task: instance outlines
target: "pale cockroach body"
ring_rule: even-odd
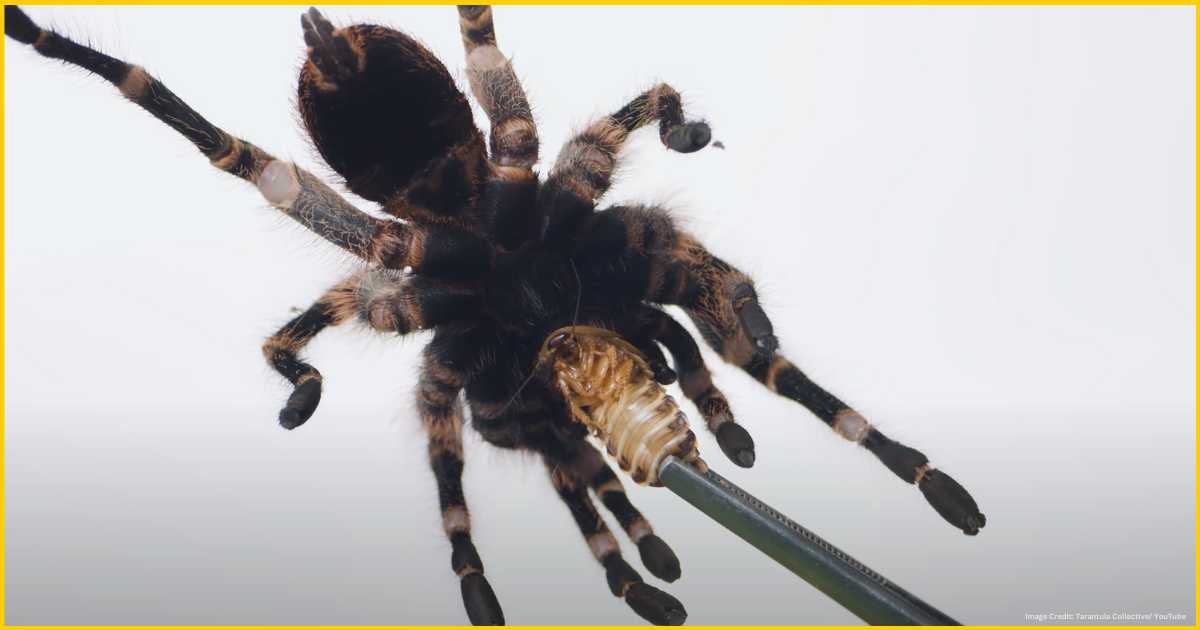
[[[703,469],[708,468],[698,453],[695,436],[689,427],[686,415],[655,377],[642,353],[610,330],[587,326],[571,326],[560,329],[549,336],[539,356],[539,363],[550,362],[555,383],[575,419],[584,425],[605,444],[607,451],[636,482],[659,486],[657,472],[666,457],[674,456]]]

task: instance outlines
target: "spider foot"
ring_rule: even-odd
[[[772,323],[759,303],[753,287],[748,284],[742,284],[735,289],[732,296],[735,312],[744,331],[753,343],[756,351],[771,356],[779,347],[778,339],[775,337]]]
[[[642,563],[651,574],[667,582],[673,582],[681,576],[681,569],[679,560],[671,548],[658,536],[654,534],[648,534],[638,541],[637,545]]]
[[[344,33],[336,30],[330,21],[323,16],[316,8],[310,8],[301,18],[304,40],[308,48],[308,58],[320,73],[323,83],[327,88],[335,89],[338,81],[351,77],[362,67],[363,59],[359,52],[354,49]]]
[[[34,44],[41,30],[22,9],[13,5],[5,5],[5,34],[17,41],[24,44]]]
[[[716,432],[717,441],[721,449],[730,460],[737,465],[744,468],[752,467],[756,460],[754,441],[746,429],[734,422],[730,421],[721,425]]]
[[[672,596],[643,582],[637,572],[617,553],[611,553],[602,560],[606,570],[606,577],[611,591],[618,597],[623,597],[632,610],[644,619],[655,625],[681,625],[686,618],[686,612],[681,603]]]
[[[279,414],[279,423],[286,429],[291,430],[305,423],[313,414],[320,400],[322,389],[321,380],[317,378],[312,378],[299,384],[290,396],[286,404]]]
[[[502,610],[494,591],[482,573],[471,573],[461,578],[461,591],[465,609],[472,624],[492,626],[505,625],[505,621]]]
[[[687,613],[683,606],[677,599],[665,592],[643,582],[635,582],[626,590],[624,598],[632,610],[644,619],[655,625],[682,625],[686,619]]]
[[[651,361],[649,364],[655,381],[663,385],[669,385],[673,383],[677,380],[677,375],[675,371],[665,363],[660,361]]]
[[[671,150],[682,153],[689,153],[697,151],[707,146],[711,139],[711,130],[707,123],[701,122],[689,122],[673,127],[667,134],[665,141],[666,146]]]
[[[950,476],[936,469],[929,469],[923,474],[918,482],[918,486],[932,507],[947,521],[968,535],[976,535],[986,523],[986,518],[980,511],[975,501],[965,489]]]

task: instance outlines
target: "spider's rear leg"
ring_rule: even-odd
[[[380,220],[358,210],[317,178],[294,165],[276,159],[261,149],[216,127],[142,68],[107,55],[48,30],[40,29],[20,8],[9,5],[5,7],[7,35],[18,41],[31,44],[36,52],[44,56],[65,61],[97,74],[116,86],[125,97],[186,138],[204,154],[215,167],[255,184],[263,196],[274,206],[321,237],[363,259],[393,268],[433,266],[423,271],[437,276],[443,272],[472,274],[490,266],[492,250],[490,244],[480,237],[435,226],[424,227]]]
[[[473,317],[480,309],[480,300],[477,294],[469,290],[452,288],[419,278],[402,278],[395,272],[368,269],[338,283],[306,310],[285,325],[264,343],[263,352],[269,363],[296,387],[279,415],[279,424],[290,430],[304,424],[314,413],[322,395],[323,377],[317,369],[299,358],[297,353],[321,331],[331,325],[335,326],[358,317],[377,331],[404,334],[449,322]]]
[[[467,75],[471,90],[490,122],[491,169],[486,180],[481,209],[499,246],[511,250],[536,237],[541,226],[540,215],[536,204],[537,178],[532,169],[538,160],[539,146],[538,132],[526,94],[509,60],[497,46],[491,6],[458,6],[459,21],[467,64]]]
[[[939,515],[968,535],[977,534],[987,521],[970,494],[948,475],[931,467],[925,454],[888,438],[872,426],[864,417],[810,379],[787,359],[775,352],[778,346],[771,323],[758,301],[751,279],[740,271],[711,254],[689,235],[679,234],[675,250],[662,265],[672,265],[682,261],[689,271],[688,289],[680,293],[677,301],[694,321],[706,341],[727,361],[740,367],[773,391],[801,404],[842,436],[872,452],[894,473],[906,482],[916,484]]]
[[[298,105],[305,125],[323,159],[346,180],[347,187],[360,196],[383,204],[383,210],[402,217],[417,215],[458,216],[468,208],[487,172],[486,154],[482,135],[475,126],[468,101],[438,57],[407,34],[381,26],[359,24],[336,28],[313,8],[301,18],[308,56],[298,79]],[[429,185],[413,189],[424,180],[432,180],[436,191],[430,195]]]
[[[685,120],[680,94],[664,82],[645,92],[612,114],[596,121],[570,139],[563,147],[543,189],[541,204],[548,218],[544,239],[553,242],[572,234],[594,209],[594,204],[610,189],[619,151],[631,133],[658,120],[660,138],[666,147],[677,152],[691,153],[705,147],[712,137],[707,123]]]
[[[613,595],[623,598],[633,611],[648,621],[657,625],[680,625],[686,620],[686,610],[676,598],[644,582],[638,573],[623,559],[616,539],[605,524],[588,494],[586,484],[567,472],[547,462],[553,484],[560,497],[567,506],[596,559],[605,568],[608,585]]]
[[[621,290],[623,298],[660,303],[677,303],[694,299],[697,293],[697,284],[686,262],[675,255],[681,239],[668,213],[658,207],[618,206],[594,215],[583,225],[577,241],[577,252],[583,272],[589,275],[591,283]],[[672,356],[680,385],[687,397],[693,401],[727,457],[739,466],[750,467],[755,461],[754,443],[749,433],[735,421],[727,399],[715,385],[692,336],[669,315],[647,304],[637,309],[629,336],[650,357],[653,368],[660,355],[651,351],[656,340],[666,346]]]
[[[467,58],[467,74],[472,91],[491,123],[492,160],[503,167],[528,170],[538,161],[539,140],[531,109],[525,92],[508,59],[497,47],[491,6],[459,6],[460,29]]]
[[[474,231],[457,226],[377,219],[360,211],[314,176],[292,164],[276,160],[266,166],[256,180],[259,189],[268,202],[298,222],[359,257],[388,269],[409,269],[423,276],[459,279],[475,278],[487,271],[493,263],[494,250],[488,240]]]

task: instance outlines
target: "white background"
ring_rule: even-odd
[[[951,615],[975,624],[1025,623],[1025,612],[1184,612],[1194,624],[1195,316],[1195,8],[767,8],[499,7],[495,23],[537,110],[546,171],[570,129],[617,107],[659,78],[672,82],[728,149],[670,155],[649,131],[632,141],[611,200],[662,200],[716,252],[756,276],[789,357],[891,435],[924,451],[974,493],[990,522],[978,538],[963,537],[866,453],[854,450],[796,404],[775,397],[735,369],[717,365],[717,379],[758,444],[757,467],[735,469],[700,428],[702,451],[718,470]],[[355,265],[267,208],[253,188],[209,167],[192,146],[97,80],[6,42],[6,507],[9,623],[465,623],[411,398],[420,337],[397,342],[350,328],[323,333],[306,353],[326,376],[326,395],[313,420],[290,434],[273,421],[289,390],[261,359],[259,342]],[[298,8],[34,8],[30,15],[146,67],[215,123],[315,172],[327,174],[303,140],[292,103],[302,48]],[[480,550],[510,623],[638,623],[616,600],[536,463],[489,448],[468,437],[466,487]],[[662,489],[637,489],[632,496],[683,560],[684,578],[667,588],[687,605],[692,623],[853,623],[855,619]],[[419,36],[462,78],[457,18],[451,7],[331,7],[334,23],[373,20]]]

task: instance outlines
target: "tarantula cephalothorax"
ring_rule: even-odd
[[[675,226],[665,210],[650,206],[595,207],[608,189],[622,145],[634,130],[656,123],[665,147],[682,154],[699,150],[711,141],[707,124],[685,119],[678,91],[660,83],[569,139],[544,181],[537,175],[538,137],[526,96],[508,60],[497,48],[491,8],[467,5],[458,9],[470,88],[490,121],[489,142],[476,127],[468,101],[441,62],[408,35],[382,26],[360,24],[336,28],[313,8],[301,17],[307,57],[299,76],[298,101],[303,121],[319,153],[353,191],[396,219],[381,220],[358,210],[314,176],[213,125],[143,69],[38,27],[20,8],[5,6],[6,35],[49,57],[82,67],[113,83],[124,96],[191,141],[218,168],[254,184],[269,203],[309,229],[366,262],[365,269],[338,283],[263,345],[268,362],[295,386],[278,420],[292,430],[311,417],[321,396],[322,375],[297,354],[324,327],[358,319],[383,332],[434,331],[424,355],[417,397],[443,517],[468,617],[475,624],[503,624],[503,614],[470,536],[470,523],[461,485],[464,402],[469,406],[472,426],[493,446],[537,452],[605,574],[611,591],[652,623],[681,623],[686,615],[678,600],[646,583],[625,560],[588,492],[593,492],[633,540],[649,573],[669,582],[681,576],[678,558],[630,503],[612,469],[589,441],[586,421],[623,431],[629,412],[596,396],[588,378],[601,380],[631,402],[676,423],[659,386],[677,380],[730,460],[744,468],[754,464],[754,444],[711,379],[696,343],[685,329],[656,305],[680,305],[718,354],[778,393],[800,403],[845,438],[864,446],[905,482],[917,485],[940,516],[970,535],[986,522],[969,494],[919,452],[886,437],[779,354],[771,322],[760,307],[752,280]],[[639,480],[652,482],[644,468],[621,453],[619,462]],[[683,453],[695,447],[691,442],[660,440]],[[672,356],[672,370],[659,344]]]

